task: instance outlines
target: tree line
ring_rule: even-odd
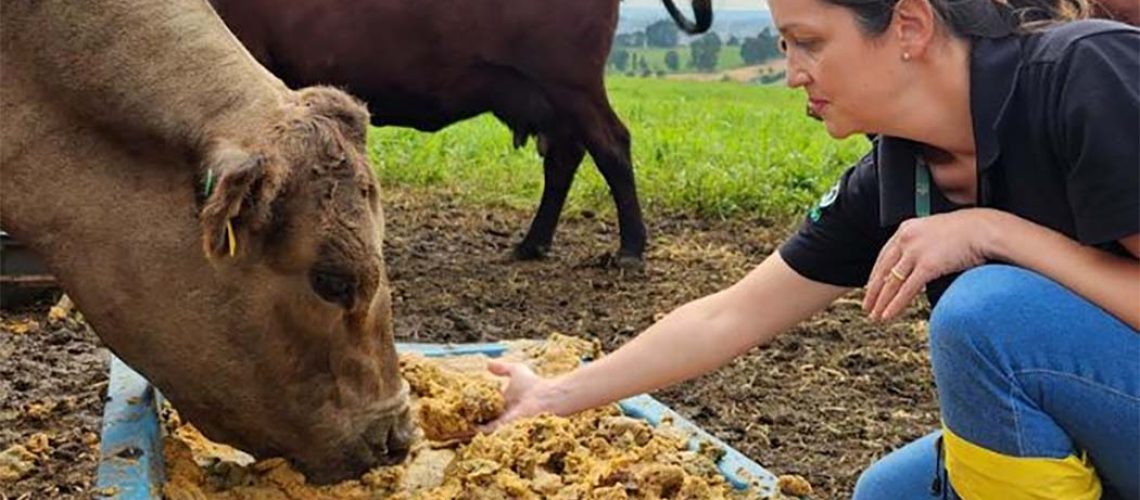
[[[682,67],[681,54],[687,51],[688,57],[684,68],[698,71],[709,72],[716,70],[722,51],[737,50],[745,65],[762,64],[770,60],[781,58],[777,36],[767,27],[755,36],[741,39],[731,35],[725,42],[717,32],[710,32],[689,42],[687,48],[681,45],[681,34],[672,20],[662,19],[650,25],[644,30],[616,35],[608,62],[611,67],[624,73],[640,73],[643,77],[663,70],[651,68],[644,56],[638,58],[637,49],[646,48],[669,49],[665,54],[663,63],[669,72],[679,72]]]

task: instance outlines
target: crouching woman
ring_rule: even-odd
[[[1077,20],[1089,7],[1080,0],[768,0],[786,48],[789,86],[805,90],[811,113],[821,118],[832,137],[875,134],[871,152],[846,172],[782,248],[732,287],[683,305],[611,355],[558,378],[540,379],[521,365],[495,365],[492,370],[511,376],[505,421],[542,412],[567,414],[682,381],[714,369],[819,311],[852,287],[865,286],[864,307],[872,319],[894,318],[924,289],[934,305],[930,322],[931,357],[941,408],[941,429],[884,457],[861,476],[854,493],[858,499],[977,498],[1140,498],[1140,190],[1140,30],[1111,20]]]

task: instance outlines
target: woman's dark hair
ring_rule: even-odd
[[[1087,17],[1089,10],[1088,0],[928,0],[939,19],[956,37],[973,37],[996,38],[1012,34],[1033,31],[1055,23]],[[894,9],[899,0],[823,0],[829,3],[845,7],[853,11],[863,31],[871,35],[879,35],[886,31],[892,20]]]

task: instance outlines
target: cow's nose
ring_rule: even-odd
[[[404,410],[377,423],[376,432],[372,432],[373,440],[372,445],[375,457],[384,465],[391,465],[402,462],[406,458],[411,447],[416,439],[416,427],[409,408],[405,408]]]
[[[416,428],[413,421],[408,412],[398,424],[393,427],[388,436],[388,455],[384,458],[392,463],[398,463],[404,460],[416,439]]]
[[[387,466],[401,464],[406,458],[408,456],[410,448],[410,443],[405,443],[396,448],[389,447],[387,454],[379,457],[379,464]],[[391,443],[389,446],[395,445],[395,443]]]

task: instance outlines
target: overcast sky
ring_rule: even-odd
[[[752,10],[756,9],[763,10],[767,10],[766,0],[713,0],[713,5],[714,9],[743,9]],[[653,6],[660,7],[662,4],[661,0],[624,0],[623,5],[642,7],[643,6]],[[685,0],[674,0],[677,5],[683,9],[688,7],[689,2]]]

